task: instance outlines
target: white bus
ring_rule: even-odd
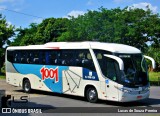
[[[26,46],[8,47],[6,51],[6,82],[12,85],[22,87],[25,92],[29,92],[33,89],[47,91],[86,97],[89,102],[96,102],[98,99],[115,101],[122,102],[126,102],[140,100],[148,98],[150,93],[149,89],[150,85],[149,84],[148,71],[145,59],[143,58],[147,58],[151,60],[154,68],[155,64],[154,60],[150,57],[142,55],[141,51],[134,47],[126,45],[112,43],[90,42],[52,42],[42,45],[32,45]]]

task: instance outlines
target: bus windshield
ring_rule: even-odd
[[[124,64],[124,71],[122,71],[121,76],[121,81],[124,85],[125,86],[129,86],[136,87],[143,86],[147,85],[149,81],[148,76],[147,66],[144,58],[142,55],[143,54],[117,54],[119,58],[120,57],[123,60]]]
[[[106,51],[102,50],[94,50],[94,52],[97,58],[99,65],[101,69],[101,71],[105,78],[109,78],[111,80],[123,85],[127,87],[136,87],[143,86],[147,85],[149,81],[148,76],[148,74],[146,62],[142,54],[130,54],[110,53]],[[124,69],[123,71],[119,69],[119,66],[117,61],[113,59],[106,57],[105,58],[105,54],[111,54],[116,56],[122,59],[124,64]]]

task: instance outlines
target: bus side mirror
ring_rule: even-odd
[[[152,63],[152,68],[155,69],[156,68],[156,64],[154,59],[148,56],[146,56],[144,55],[145,58],[150,60]]]
[[[115,60],[118,62],[120,70],[124,70],[124,63],[122,59],[118,57],[117,56],[104,54],[104,56]]]

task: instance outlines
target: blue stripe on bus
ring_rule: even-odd
[[[51,91],[59,93],[63,93],[62,80],[62,71],[68,70],[69,68],[69,66],[58,66],[48,65],[44,65],[28,64],[22,64],[14,63],[13,66],[15,67],[16,71],[20,73],[21,74],[25,74],[23,75],[29,74],[33,74],[37,76],[41,81],[42,79],[45,84]],[[97,73],[88,69],[84,68],[82,68],[83,74],[83,76],[82,74],[84,80],[92,80],[97,81],[99,80],[98,77]],[[58,69],[58,82],[57,82],[56,78],[51,78],[51,76],[53,77],[57,76],[55,75],[57,74],[53,75],[55,71],[57,71],[56,69]],[[42,72],[45,72],[46,71],[47,73],[45,74],[50,76],[47,79],[43,74],[42,76]],[[45,70],[48,70],[52,73],[48,74],[48,72],[48,71]]]
[[[53,70],[57,68],[58,68],[58,80],[59,78],[58,82],[55,82],[55,78],[53,79],[49,79],[50,77],[44,80],[43,81],[45,84],[51,91],[59,93],[63,93],[62,86],[62,71],[67,70],[68,70],[68,66],[59,66],[47,65],[43,65],[27,64],[19,64],[15,63],[14,66],[18,73],[19,72],[21,74],[33,74],[40,78],[42,80],[42,75],[40,71],[43,67],[46,69],[53,69]]]

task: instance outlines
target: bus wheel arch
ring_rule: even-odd
[[[24,91],[24,92],[29,93],[31,92],[31,84],[29,79],[25,77],[23,80],[22,87]]]
[[[96,103],[98,100],[98,93],[96,87],[92,85],[86,85],[85,89],[83,90],[85,90],[84,93],[85,96],[88,101],[92,103]]]

